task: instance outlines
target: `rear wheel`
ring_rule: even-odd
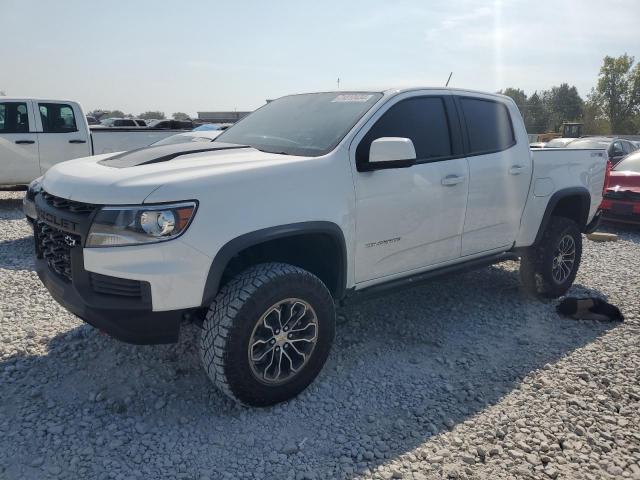
[[[582,237],[577,225],[574,221],[564,217],[552,217],[544,233],[539,245],[530,248],[521,259],[520,268],[520,277],[525,288],[532,293],[547,297],[554,298],[565,294],[573,284],[580,264],[582,249]]]
[[[329,353],[335,330],[335,313],[332,297],[323,282],[310,272],[288,264],[270,263],[253,266],[240,274],[223,287],[212,304],[204,322],[200,349],[204,367],[214,384],[233,399],[245,404],[257,406],[271,405],[294,397],[308,386],[321,370]]]

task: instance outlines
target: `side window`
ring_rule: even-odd
[[[444,101],[439,97],[417,97],[403,100],[392,106],[380,117],[363,138],[356,149],[356,161],[359,166],[368,162],[370,146],[373,141],[382,137],[400,137],[412,139],[416,152],[417,160],[429,160],[451,156],[452,152],[451,136]]]
[[[515,138],[510,116],[507,107],[501,103],[489,100],[473,98],[460,98],[461,103],[469,138],[469,155],[475,155],[505,150],[515,144]]]
[[[76,122],[72,106],[67,104],[45,103],[39,103],[39,109],[44,133],[66,133],[78,131],[77,130]]]
[[[624,155],[625,152],[624,151],[622,144],[623,143],[619,141],[615,141],[613,145],[613,156],[617,156]]]
[[[0,104],[0,133],[29,133],[29,126],[27,104],[19,102],[4,102]]]

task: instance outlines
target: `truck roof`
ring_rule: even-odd
[[[457,93],[490,96],[502,99],[512,100],[507,96],[498,93],[494,93],[477,90],[449,87],[419,86],[413,87],[393,87],[381,89],[370,88],[360,89],[338,90],[300,92],[284,95],[285,96],[300,94],[327,93],[343,94],[358,93],[381,93],[386,96],[390,96],[406,92],[431,90],[436,91],[440,91],[445,90]]]
[[[0,102],[6,102],[27,101],[29,100],[41,102],[62,103],[70,103],[77,104],[78,102],[76,101],[65,99],[43,98],[39,97],[16,97],[0,96]]]

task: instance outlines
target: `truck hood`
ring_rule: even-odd
[[[217,177],[257,169],[267,168],[276,164],[304,161],[311,158],[263,152],[250,147],[213,142],[209,144],[196,143],[192,145],[178,144],[89,157],[62,162],[49,169],[43,178],[42,185],[45,191],[56,196],[81,202],[97,204],[141,204],[153,192],[162,186],[177,183],[184,184],[192,180],[200,181],[207,177]]]
[[[640,173],[633,171],[614,171],[611,172],[609,181],[608,190],[619,191],[625,191],[627,190],[640,193]]]

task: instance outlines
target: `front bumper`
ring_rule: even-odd
[[[99,248],[84,248],[84,244],[96,206],[55,198],[44,199],[42,195],[36,195],[35,200],[37,218],[33,220],[37,273],[55,300],[86,322],[122,341],[138,344],[172,343],[177,341],[181,320],[199,314],[206,272],[210,263],[209,258],[187,247],[178,239],[167,242],[142,246]]]
[[[36,270],[41,280],[55,300],[72,313],[91,325],[122,341],[135,344],[175,343],[178,339],[181,320],[191,311],[187,310],[180,310],[157,312],[152,311],[148,284],[142,287],[143,293],[141,300],[121,299],[111,295],[104,295],[92,292],[88,272],[74,271],[74,282],[67,282],[54,273],[44,259],[36,258]]]

